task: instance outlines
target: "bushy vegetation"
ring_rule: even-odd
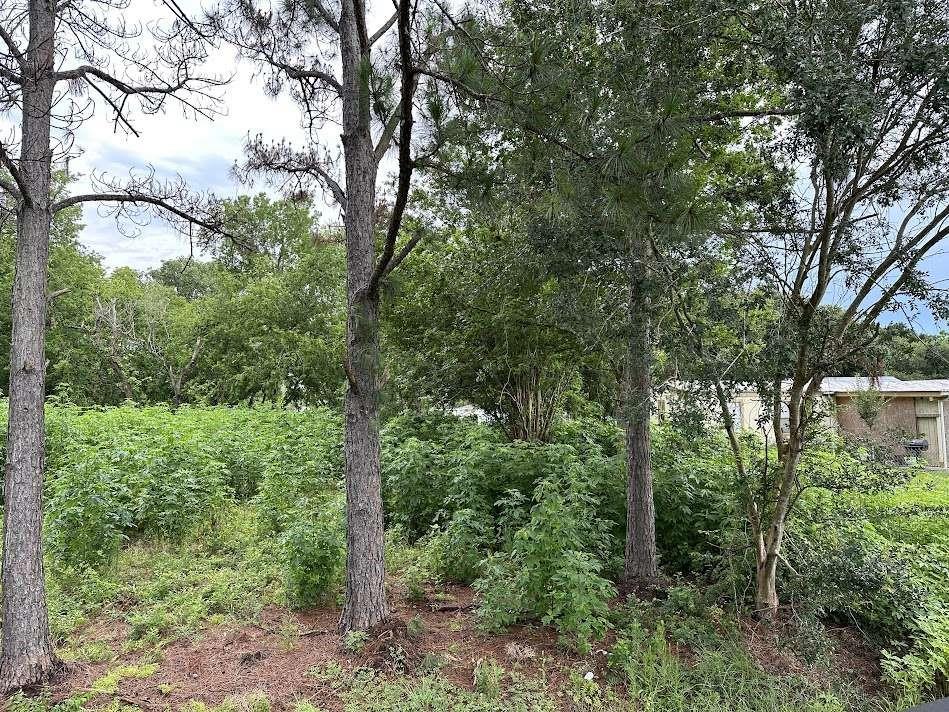
[[[432,577],[473,583],[481,595],[480,619],[491,630],[529,619],[555,625],[569,642],[583,649],[606,630],[608,602],[612,601],[625,524],[624,462],[617,454],[619,433],[601,421],[567,423],[547,446],[501,442],[490,428],[470,422],[414,416],[390,423],[389,440],[405,443],[408,456],[398,450],[387,462],[388,501],[392,518],[421,539],[421,563]],[[857,490],[841,499],[833,483],[863,478],[860,451],[850,452],[839,439],[827,438],[823,448],[810,453],[803,467],[810,484],[792,524],[785,585],[795,611],[809,622],[828,617],[859,623],[884,651],[885,676],[909,701],[945,683],[949,646],[945,645],[947,563],[943,499],[926,482],[945,489],[944,475],[923,475],[898,494],[863,495]],[[658,542],[665,571],[698,577],[739,608],[748,589],[749,549],[739,525],[740,494],[726,442],[720,433],[666,425],[654,429]],[[901,497],[916,502],[917,518],[894,508]],[[883,471],[896,486],[906,478],[902,471]],[[424,534],[412,521],[434,521],[432,530]],[[879,493],[886,483],[860,481],[861,485]],[[418,497],[411,497],[413,483],[419,483]]]
[[[748,584],[740,531],[735,528],[737,502],[727,446],[720,434],[662,424],[654,429],[658,533],[664,569],[708,588],[671,588],[666,603],[616,606],[625,522],[624,463],[619,429],[602,418],[562,420],[548,444],[509,442],[491,426],[439,414],[405,414],[389,420],[384,430],[384,492],[396,570],[412,596],[425,597],[425,587],[448,582],[472,583],[479,594],[477,620],[489,631],[532,620],[556,627],[564,644],[584,654],[611,629],[618,639],[610,655],[612,673],[644,709],[763,709],[748,700],[770,700],[768,709],[849,709],[841,697],[819,695],[802,682],[785,681],[778,686],[746,657],[725,609],[741,608]],[[299,608],[329,601],[339,591],[344,549],[340,418],[330,410],[132,407],[90,409],[55,404],[48,407],[49,454],[45,528],[53,630],[67,656],[96,657],[71,635],[89,615],[105,607],[129,623],[129,645],[149,648],[200,628],[206,621],[252,617],[268,600]],[[943,474],[923,473],[900,490],[841,496],[817,486],[806,492],[792,525],[784,587],[806,633],[817,620],[855,621],[883,651],[883,671],[895,694],[907,703],[944,683],[947,660],[947,486]],[[372,699],[373,709],[391,709],[397,696],[430,696],[446,709],[481,703],[437,679],[400,683]],[[608,694],[578,677],[575,693],[608,705]],[[703,651],[695,665],[681,662],[664,641]],[[817,633],[805,658],[819,659],[830,644]],[[509,679],[515,690],[496,709],[516,709],[521,682]],[[691,690],[719,681],[699,699]],[[352,686],[351,699],[365,702],[359,685]],[[831,450],[815,459],[842,457]]]
[[[267,587],[279,569],[282,597],[293,606],[313,603],[335,591],[342,563],[343,527],[339,490],[341,467],[341,426],[339,417],[325,408],[298,412],[268,407],[252,409],[181,407],[122,407],[88,409],[62,405],[48,407],[49,448],[44,531],[54,613],[60,633],[70,630],[86,608],[116,593],[108,571],[121,571],[127,583],[160,588],[124,594],[160,602],[132,624],[134,630],[163,633],[167,627],[193,626],[209,615],[231,612],[245,603],[249,591]],[[194,610],[178,610],[177,600],[199,602]],[[193,552],[193,556],[181,559],[181,546]],[[205,587],[203,594],[195,599],[193,586]],[[197,530],[211,534],[195,537]]]

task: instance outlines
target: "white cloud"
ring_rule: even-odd
[[[78,129],[75,143],[82,153],[69,164],[71,172],[87,177],[93,171],[120,177],[131,171],[153,166],[159,177],[174,178],[179,175],[195,190],[210,191],[221,197],[232,197],[250,188],[236,184],[229,170],[242,155],[243,145],[248,134],[259,132],[276,139],[286,138],[299,143],[306,137],[299,124],[300,112],[289,99],[268,97],[252,76],[252,67],[242,62],[230,84],[223,89],[222,114],[213,120],[186,116],[174,106],[162,114],[136,117],[135,126],[140,136],[115,131],[110,116],[100,106],[96,114]],[[133,240],[121,235],[112,217],[104,216],[94,204],[86,204],[84,211],[85,230],[81,241],[102,255],[107,268],[127,265],[140,269],[156,266],[162,260],[188,252],[188,242],[162,223],[156,222],[141,230],[141,235]],[[210,69],[214,71],[214,64],[236,64],[231,50],[219,50]],[[80,186],[86,181],[80,177]]]
[[[163,114],[135,117],[134,125],[140,136],[114,130],[113,117],[104,105],[98,105],[93,116],[76,131],[75,144],[78,155],[70,161],[70,172],[80,176],[76,189],[80,190],[92,171],[120,177],[132,170],[153,166],[159,178],[174,178],[180,174],[193,189],[213,192],[220,197],[231,197],[251,191],[265,190],[266,186],[238,185],[229,170],[242,156],[246,137],[260,133],[269,139],[285,139],[302,146],[308,137],[301,125],[301,110],[286,96],[274,98],[267,95],[252,63],[238,60],[233,49],[224,47],[214,52],[204,68],[209,74],[233,77],[229,84],[220,90],[223,100],[213,121],[200,117],[187,116],[173,105]],[[114,219],[102,214],[95,205],[86,204],[83,215],[86,226],[81,241],[102,256],[108,269],[126,265],[139,269],[154,267],[163,260],[190,252],[188,241],[158,221],[143,228],[135,239],[124,237],[116,227]],[[167,11],[161,4],[134,2],[126,17],[145,23]],[[372,22],[379,24],[392,6],[380,0],[370,13]],[[188,13],[201,13],[199,0],[179,0],[179,5]],[[322,132],[329,145],[338,142],[338,127],[328,125]],[[322,211],[328,217],[335,215],[335,208]]]

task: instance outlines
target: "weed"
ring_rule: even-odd
[[[292,707],[293,712],[324,712],[322,707],[315,706],[310,700],[302,699],[294,702],[293,709]]]
[[[424,621],[418,614],[408,621],[407,626],[407,635],[411,638],[419,638],[424,635],[426,628]]]
[[[94,693],[109,694],[116,694],[121,681],[128,678],[143,679],[153,675],[158,669],[158,665],[154,663],[149,664],[131,665],[123,665],[110,670],[107,674],[93,682],[90,688]]]
[[[359,652],[369,640],[369,635],[366,631],[354,630],[346,633],[343,638],[343,647],[350,652],[353,653]]]
[[[299,625],[293,617],[289,615],[285,615],[281,620],[280,624],[277,631],[281,646],[284,650],[289,651],[296,647],[299,642],[301,633]]]
[[[449,663],[444,654],[433,652],[426,653],[419,666],[419,670],[424,674],[432,673],[436,673]]]
[[[307,671],[307,674],[321,681],[329,683],[338,683],[342,681],[346,678],[346,673],[340,664],[336,660],[331,660],[322,666],[314,667]]]
[[[69,662],[103,663],[114,659],[115,653],[109,645],[103,641],[86,641],[65,647],[58,652],[60,659]]]
[[[502,689],[502,683],[505,673],[504,668],[493,659],[479,659],[476,664],[473,673],[473,684],[475,691],[486,696],[490,699],[499,699]]]

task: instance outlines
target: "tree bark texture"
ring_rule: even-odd
[[[524,371],[511,374],[501,393],[506,424],[505,429],[511,440],[520,440],[530,442],[547,442],[564,388],[564,381],[544,384],[542,367],[535,365]]]
[[[381,486],[379,425],[380,367],[379,332],[379,294],[368,287],[375,267],[374,224],[376,166],[370,127],[368,74],[369,50],[365,34],[365,11],[361,4],[351,0],[343,0],[340,22],[342,70],[343,146],[345,162],[346,200],[344,221],[347,265],[347,324],[345,366],[348,384],[345,400],[345,461],[347,534],[346,596],[340,623],[340,631],[365,630],[387,619],[389,614],[385,589],[383,513]]]
[[[654,499],[650,449],[650,423],[652,392],[651,372],[652,354],[647,243],[641,236],[631,239],[631,267],[629,289],[629,328],[627,358],[625,373],[625,410],[627,461],[627,531],[625,553],[624,578],[629,583],[652,585],[658,580]]]
[[[819,391],[821,376],[814,374],[809,377],[804,373],[800,360],[788,396],[788,410],[789,414],[786,441],[779,444],[780,459],[778,463],[779,478],[775,485],[776,497],[774,501],[774,510],[764,536],[764,548],[759,547],[756,564],[756,613],[763,618],[775,617],[779,608],[779,600],[777,592],[777,569],[785,536],[786,524],[792,504],[797,480],[797,472],[804,443],[810,405],[815,393]],[[782,433],[779,419],[774,426],[776,434]],[[776,407],[776,418],[780,419],[780,407]]]
[[[50,195],[51,171],[50,126],[53,86],[55,18],[49,0],[35,0],[30,3],[30,32],[26,74],[22,92],[23,102],[21,154],[18,167],[22,185],[18,208],[14,283],[12,299],[12,326],[7,444],[4,486],[4,528],[2,574],[2,654],[0,658],[0,682],[5,692],[38,685],[46,680],[57,664],[48,625],[42,545],[42,499],[44,463],[45,333],[47,310],[47,281],[51,219]]]

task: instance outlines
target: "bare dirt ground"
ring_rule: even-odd
[[[356,653],[344,648],[336,631],[339,609],[331,607],[294,612],[275,606],[266,607],[254,624],[206,626],[199,634],[181,638],[164,646],[157,672],[144,678],[126,677],[119,681],[117,696],[105,692],[91,702],[106,704],[114,698],[143,710],[176,709],[193,700],[212,706],[265,694],[273,710],[285,710],[304,697],[330,712],[344,709],[333,680],[312,673],[337,666],[345,672],[368,666],[384,674],[421,673],[436,663],[442,675],[456,685],[470,690],[477,661],[491,658],[505,667],[533,676],[544,675],[551,692],[561,689],[570,671],[591,672],[602,680],[606,670],[606,642],[589,657],[581,658],[557,644],[556,632],[542,626],[516,626],[501,635],[478,632],[473,615],[473,591],[461,586],[442,589],[439,595],[422,602],[393,600],[393,622],[375,630]],[[753,622],[742,623],[741,636],[760,668],[775,674],[809,674],[805,666],[783,648],[776,631]],[[835,667],[870,692],[878,685],[879,671],[874,653],[849,628],[829,631],[838,642]],[[142,663],[142,653],[129,653],[107,663],[73,664],[51,692],[54,703],[93,686],[95,681],[118,666]],[[104,642],[119,651],[129,632],[123,622],[105,618],[92,621],[82,632],[83,640]],[[678,651],[686,663],[690,659],[690,651]]]
[[[463,587],[452,587],[435,602],[394,601],[393,622],[374,631],[357,653],[344,648],[336,631],[339,614],[337,607],[294,612],[273,605],[264,609],[256,623],[240,625],[226,624],[206,628],[198,635],[181,638],[165,646],[157,672],[143,679],[125,678],[119,682],[119,701],[146,709],[177,708],[194,699],[210,706],[263,693],[275,709],[285,709],[301,698],[308,698],[327,710],[342,710],[342,703],[331,682],[309,673],[334,664],[350,671],[359,667],[372,667],[384,673],[416,673],[436,660],[441,674],[456,685],[470,689],[477,661],[489,658],[529,675],[545,674],[550,684],[559,687],[570,668],[582,661],[558,644],[555,632],[542,626],[517,626],[502,635],[477,632],[472,611],[472,591]],[[74,664],[53,690],[53,701],[63,700],[78,691],[90,690],[94,682],[116,666],[140,664],[143,655],[132,652],[108,663]],[[107,642],[117,650],[126,636],[126,626],[118,621],[95,620],[83,630],[83,640]],[[605,650],[594,659],[605,661]]]

